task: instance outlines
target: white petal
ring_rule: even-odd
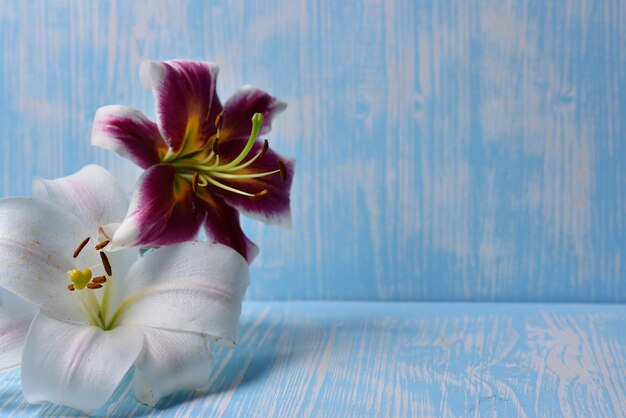
[[[37,197],[49,199],[78,218],[91,231],[96,231],[100,225],[108,224],[114,222],[121,222],[124,218],[128,209],[128,200],[113,176],[108,170],[96,165],[88,165],[72,175],[51,180],[47,180],[38,178],[33,181],[33,194]]]
[[[125,280],[125,287],[131,296],[134,292],[143,292],[141,297],[125,312],[122,323],[142,325],[166,329],[196,332],[212,335],[223,345],[232,346],[236,345],[241,304],[249,282],[248,266],[244,258],[231,248],[220,244],[205,242],[189,242],[161,248],[148,253],[131,268]]]
[[[137,401],[153,406],[163,397],[185,389],[200,389],[208,384],[213,363],[210,348],[207,343],[206,337],[200,334],[162,330],[144,327],[144,344],[142,352],[135,362],[136,367],[133,378],[133,385]]]
[[[44,309],[59,319],[82,322],[86,320],[83,311],[67,289],[67,270],[74,268],[72,254],[76,245],[89,235],[78,219],[71,214],[63,211],[59,206],[44,200],[32,198],[8,198],[0,200],[0,285],[29,302]]]
[[[0,288],[0,373],[20,365],[24,342],[31,322],[37,310],[34,306],[13,295],[6,290]]]
[[[21,380],[25,399],[32,404],[47,401],[75,408],[87,413],[91,413],[106,402],[139,355],[143,344],[143,335],[137,327],[120,327],[110,331],[105,331],[96,327],[75,325],[61,322],[39,313],[35,318],[28,334],[23,354]]]

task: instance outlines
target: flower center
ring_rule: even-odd
[[[101,251],[110,241],[106,240],[94,246],[94,250],[99,251],[101,263],[86,268],[80,269],[77,261],[75,268],[68,271],[67,274],[71,282],[67,287],[68,291],[72,292],[76,291],[78,299],[89,320],[90,324],[105,329],[111,329],[106,320],[110,286],[105,287],[101,300],[96,297],[94,291],[103,287],[107,280],[112,274],[111,266],[105,252]],[[87,236],[78,246],[73,254],[73,258],[76,259],[91,239]],[[106,275],[101,275],[94,277],[92,270],[101,267]],[[88,265],[94,252],[93,249],[88,258]]]
[[[219,135],[223,120],[223,111],[215,120],[216,132],[215,137],[210,140],[205,148],[194,153],[185,155],[179,159],[175,156],[166,156],[164,161],[172,164],[176,169],[179,175],[191,183],[194,192],[211,184],[213,186],[223,190],[255,199],[261,198],[270,192],[266,187],[253,193],[245,191],[224,183],[230,181],[238,181],[259,178],[278,174],[284,182],[287,178],[287,170],[283,162],[279,160],[275,170],[263,172],[249,172],[245,170],[268,151],[269,145],[267,140],[263,142],[263,147],[246,161],[252,150],[263,122],[263,114],[255,113],[252,118],[252,129],[249,137],[245,145],[238,155],[230,161],[224,162],[220,160],[220,140]]]

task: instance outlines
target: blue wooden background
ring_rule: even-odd
[[[32,176],[54,177],[68,174],[93,161],[114,171],[130,193],[139,171],[116,155],[89,146],[93,112],[101,105],[120,103],[135,107],[154,117],[153,96],[138,83],[138,67],[143,59],[185,58],[216,61],[222,66],[217,86],[223,100],[245,82],[259,86],[290,103],[269,137],[275,149],[297,158],[297,172],[293,187],[293,228],[290,232],[246,221],[245,228],[263,250],[254,265],[249,299],[454,300],[626,302],[626,38],[626,3],[615,0],[519,1],[331,1],[108,1],[0,1],[0,196],[29,194]]]

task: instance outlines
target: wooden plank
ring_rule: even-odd
[[[621,417],[626,409],[626,338],[623,330],[626,319],[626,307],[619,305],[476,304],[451,303],[249,302],[244,307],[240,346],[234,350],[218,350],[210,387],[205,393],[187,392],[162,400],[155,410],[136,403],[127,379],[114,395],[110,403],[97,412],[104,416],[150,416],[159,417],[233,416],[246,417],[469,416],[553,417],[558,416]],[[0,412],[17,415],[74,416],[74,412],[66,408],[26,405],[20,393],[18,371],[0,377]]]

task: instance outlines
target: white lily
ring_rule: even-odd
[[[34,187],[35,198],[8,198],[0,200],[0,285],[24,301],[9,300],[7,293],[0,293],[0,370],[18,365],[21,351],[21,380],[25,399],[32,403],[47,401],[72,407],[90,413],[105,403],[128,371],[134,366],[133,384],[138,401],[153,405],[162,397],[180,390],[201,388],[208,383],[212,360],[210,346],[213,341],[233,348],[236,343],[241,304],[249,279],[247,263],[237,252],[223,245],[205,242],[190,242],[154,250],[136,261],[136,251],[123,250],[100,257],[94,245],[99,243],[98,226],[122,220],[128,208],[127,201],[110,173],[100,167],[91,165],[70,176],[54,180],[36,180]],[[73,258],[74,250],[88,236],[90,242]],[[33,319],[33,306],[39,308]],[[31,323],[26,337],[24,328]]]

